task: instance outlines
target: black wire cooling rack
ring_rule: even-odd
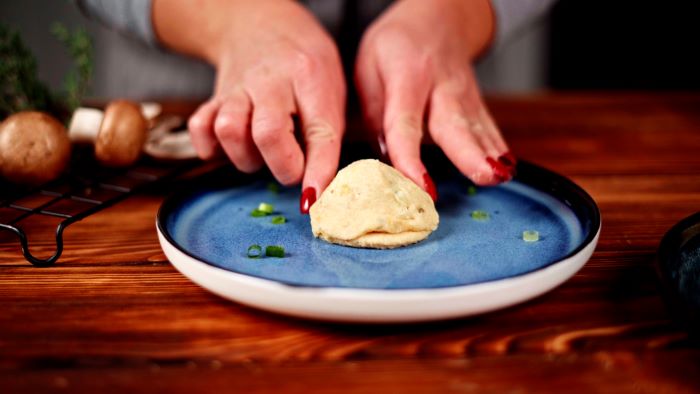
[[[73,160],[67,173],[59,179],[34,188],[23,188],[0,181],[0,230],[11,232],[18,237],[22,252],[27,261],[38,267],[52,266],[60,257],[63,251],[63,232],[70,225],[117,203],[138,192],[197,169],[203,166],[202,162],[195,160],[172,162],[160,162],[144,157],[135,166],[119,170],[101,167],[88,155],[73,154],[79,158]],[[38,215],[52,217],[59,220],[55,230],[55,253],[50,257],[43,259],[31,254],[27,234],[21,225],[29,219]]]

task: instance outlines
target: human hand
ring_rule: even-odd
[[[367,123],[378,135],[395,167],[436,198],[435,188],[420,158],[420,146],[426,124],[429,135],[463,174],[479,185],[493,185],[510,179],[514,173],[515,161],[482,99],[472,67],[472,60],[487,47],[493,30],[493,18],[488,0],[465,1],[461,0],[404,0],[395,3],[366,32],[360,45],[356,64],[355,79]]]
[[[302,212],[308,209],[317,196],[331,181],[337,170],[344,123],[346,89],[339,55],[333,41],[309,12],[301,5],[293,1],[265,0],[255,2],[216,0],[203,3],[201,7],[184,7],[184,16],[189,20],[188,27],[200,23],[206,27],[193,36],[179,31],[184,26],[170,23],[182,19],[183,15],[168,16],[172,11],[173,3],[164,1],[160,10],[163,19],[158,30],[159,38],[175,49],[201,57],[211,62],[217,69],[215,92],[190,118],[189,125],[193,144],[201,159],[212,158],[220,147],[239,170],[249,173],[258,170],[265,163],[279,182],[285,185],[297,184],[303,179]],[[306,149],[305,156],[295,138],[293,115],[298,115]],[[158,9],[157,1],[154,18],[158,28]]]

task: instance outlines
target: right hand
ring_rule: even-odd
[[[206,59],[217,68],[217,77],[214,95],[189,118],[189,127],[194,147],[202,159],[209,159],[221,148],[239,170],[249,173],[256,171],[266,164],[277,180],[284,185],[293,185],[303,180],[303,189],[314,188],[318,194],[330,183],[337,170],[343,133],[346,90],[339,54],[332,39],[312,15],[301,5],[293,1],[268,0],[246,1],[211,0],[193,8],[189,1],[177,17],[172,18],[174,0],[155,2],[154,18],[159,38],[174,49]],[[298,115],[305,144],[305,156],[295,138],[293,115]],[[169,26],[173,19],[182,22],[183,16],[189,23]],[[194,33],[181,32],[192,28]],[[159,23],[159,11],[164,19]]]

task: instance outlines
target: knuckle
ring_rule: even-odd
[[[197,115],[190,117],[188,121],[188,128],[192,133],[199,134],[204,133],[207,125],[205,119],[201,116],[195,116]]]
[[[294,61],[295,69],[303,75],[314,75],[318,71],[319,67],[317,58],[311,54],[303,51],[300,51],[296,53]]]
[[[215,133],[220,139],[237,143],[242,142],[244,138],[244,130],[232,117],[223,115],[217,118],[215,126]]]
[[[253,128],[253,138],[256,144],[260,146],[267,146],[274,145],[279,139],[279,133],[286,131],[288,127],[282,118],[274,117],[263,117],[255,120],[252,126]]]
[[[337,137],[337,134],[331,126],[327,122],[320,120],[315,120],[310,122],[305,126],[304,133],[306,140],[310,142],[334,142]]]
[[[385,130],[390,132],[397,133],[401,136],[414,136],[422,133],[422,118],[415,114],[401,114],[392,119],[387,119],[384,125]]]

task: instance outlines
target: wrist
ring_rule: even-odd
[[[472,60],[478,59],[481,56],[488,50],[494,40],[496,29],[496,25],[495,12],[490,0],[457,0],[462,9],[463,20],[462,24],[466,27],[464,33],[469,50],[469,55]]]
[[[221,60],[222,51],[232,26],[238,23],[233,19],[243,11],[236,8],[241,1],[213,0],[208,0],[193,2],[189,0],[153,0],[151,14],[154,34],[161,45],[183,54],[199,58],[208,62],[213,65],[217,65]]]

